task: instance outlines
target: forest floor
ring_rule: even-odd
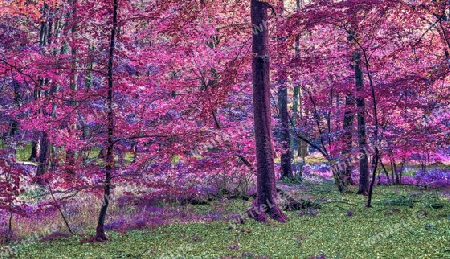
[[[356,189],[351,189],[352,193],[339,194],[332,182],[326,181],[319,184],[311,184],[305,183],[300,185],[280,184],[280,188],[287,194],[280,202],[282,207],[287,207],[287,196],[301,202],[299,207],[286,212],[290,219],[287,223],[258,223],[245,217],[245,210],[249,208],[252,200],[232,199],[220,198],[201,204],[158,203],[151,211],[144,211],[149,215],[157,215],[157,208],[176,211],[171,220],[154,217],[148,218],[156,224],[146,225],[141,229],[129,230],[125,227],[108,230],[109,241],[104,243],[83,243],[79,241],[88,234],[59,239],[43,238],[47,241],[32,240],[9,245],[14,248],[14,258],[189,258],[366,258],[450,258],[450,205],[448,190],[427,190],[414,186],[375,186],[373,208],[366,208],[366,197],[355,194]],[[94,229],[86,229],[86,233],[94,233]],[[89,216],[95,219],[96,214]]]

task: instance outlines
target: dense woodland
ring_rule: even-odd
[[[440,250],[433,255],[419,254],[420,258],[443,258],[450,255],[450,207],[450,81],[450,2],[441,0],[267,0],[195,0],[191,1],[169,0],[0,0],[0,244],[3,255],[20,256],[10,245],[32,235],[41,237],[51,223],[58,225],[49,236],[74,238],[83,243],[113,243],[107,231],[156,227],[173,223],[156,221],[146,216],[137,223],[131,216],[119,224],[116,218],[120,206],[133,209],[124,214],[150,215],[147,209],[135,205],[143,201],[165,207],[208,206],[223,199],[248,202],[236,212],[240,221],[292,224],[292,210],[313,217],[322,203],[334,206],[351,206],[354,199],[358,201],[358,212],[371,214],[391,190],[395,205],[413,208],[418,203],[447,219],[436,235],[442,241]],[[339,201],[322,198],[314,200],[292,194],[328,185]],[[310,258],[360,258],[353,252],[337,254],[323,246]],[[205,258],[188,249],[189,254],[172,254],[163,258]],[[415,196],[405,196],[417,192],[437,195],[428,203]],[[236,256],[240,246],[237,237],[226,249]],[[279,258],[273,252],[249,256],[243,258]],[[134,258],[160,258],[161,254],[145,255],[146,249]],[[353,217],[356,207],[344,210],[348,217]],[[426,225],[427,230],[440,229],[434,225]],[[241,258],[222,257],[225,253],[210,258]],[[294,237],[300,244],[304,237]]]

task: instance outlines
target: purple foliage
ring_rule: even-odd
[[[418,184],[424,184],[431,185],[437,187],[439,187],[450,186],[450,171],[446,171],[442,169],[436,169],[429,171],[425,171],[419,170],[414,177],[414,179],[417,183]]]
[[[401,181],[402,184],[409,185],[413,185],[417,184],[417,180],[416,182],[415,179],[411,176],[402,176]]]

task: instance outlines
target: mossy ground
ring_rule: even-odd
[[[448,198],[444,197],[441,191],[420,190],[416,187],[398,186],[383,186],[375,188],[374,208],[365,208],[366,197],[351,193],[339,194],[331,183],[299,186],[295,196],[299,199],[320,200],[321,208],[315,213],[300,213],[296,211],[286,212],[291,220],[284,224],[276,223],[264,224],[248,220],[243,224],[234,224],[224,219],[229,215],[243,213],[250,205],[251,201],[231,200],[213,202],[208,205],[188,205],[184,208],[206,214],[216,212],[221,208],[222,220],[205,223],[200,222],[184,224],[176,223],[151,229],[128,231],[125,235],[112,231],[108,232],[110,242],[102,243],[80,243],[81,236],[46,242],[25,242],[17,246],[18,251],[15,256],[19,258],[242,258],[307,258],[323,254],[327,258],[450,258],[450,206]]]

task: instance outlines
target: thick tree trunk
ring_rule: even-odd
[[[356,100],[357,108],[358,130],[358,141],[360,152],[360,180],[358,194],[368,195],[369,189],[369,170],[367,148],[366,123],[365,125],[365,102],[363,94],[364,85],[362,72],[361,67],[360,53],[355,53],[354,57],[355,63],[355,70],[356,88],[357,96]]]
[[[113,5],[113,23],[111,31],[109,52],[108,67],[108,92],[107,101],[108,115],[107,113],[108,124],[107,128],[108,130],[107,145],[106,164],[106,168],[104,187],[104,194],[103,201],[97,224],[95,239],[97,241],[106,241],[107,239],[104,229],[106,214],[110,199],[111,183],[111,176],[114,169],[114,142],[113,138],[114,132],[114,115],[113,104],[114,100],[113,77],[113,67],[115,43],[115,36],[117,31],[118,21],[118,0],[114,0]]]
[[[256,146],[257,166],[257,197],[251,209],[247,211],[248,215],[258,221],[263,222],[268,221],[266,213],[269,213],[270,217],[280,222],[286,222],[287,218],[279,208],[276,202],[276,182],[274,168],[274,159],[272,139],[271,117],[270,106],[270,80],[269,76],[270,72],[269,59],[269,38],[267,22],[268,18],[267,9],[269,4],[256,0],[251,0],[251,19],[252,23],[255,28],[253,35],[253,60],[252,64],[253,78],[253,96],[254,122]]]

